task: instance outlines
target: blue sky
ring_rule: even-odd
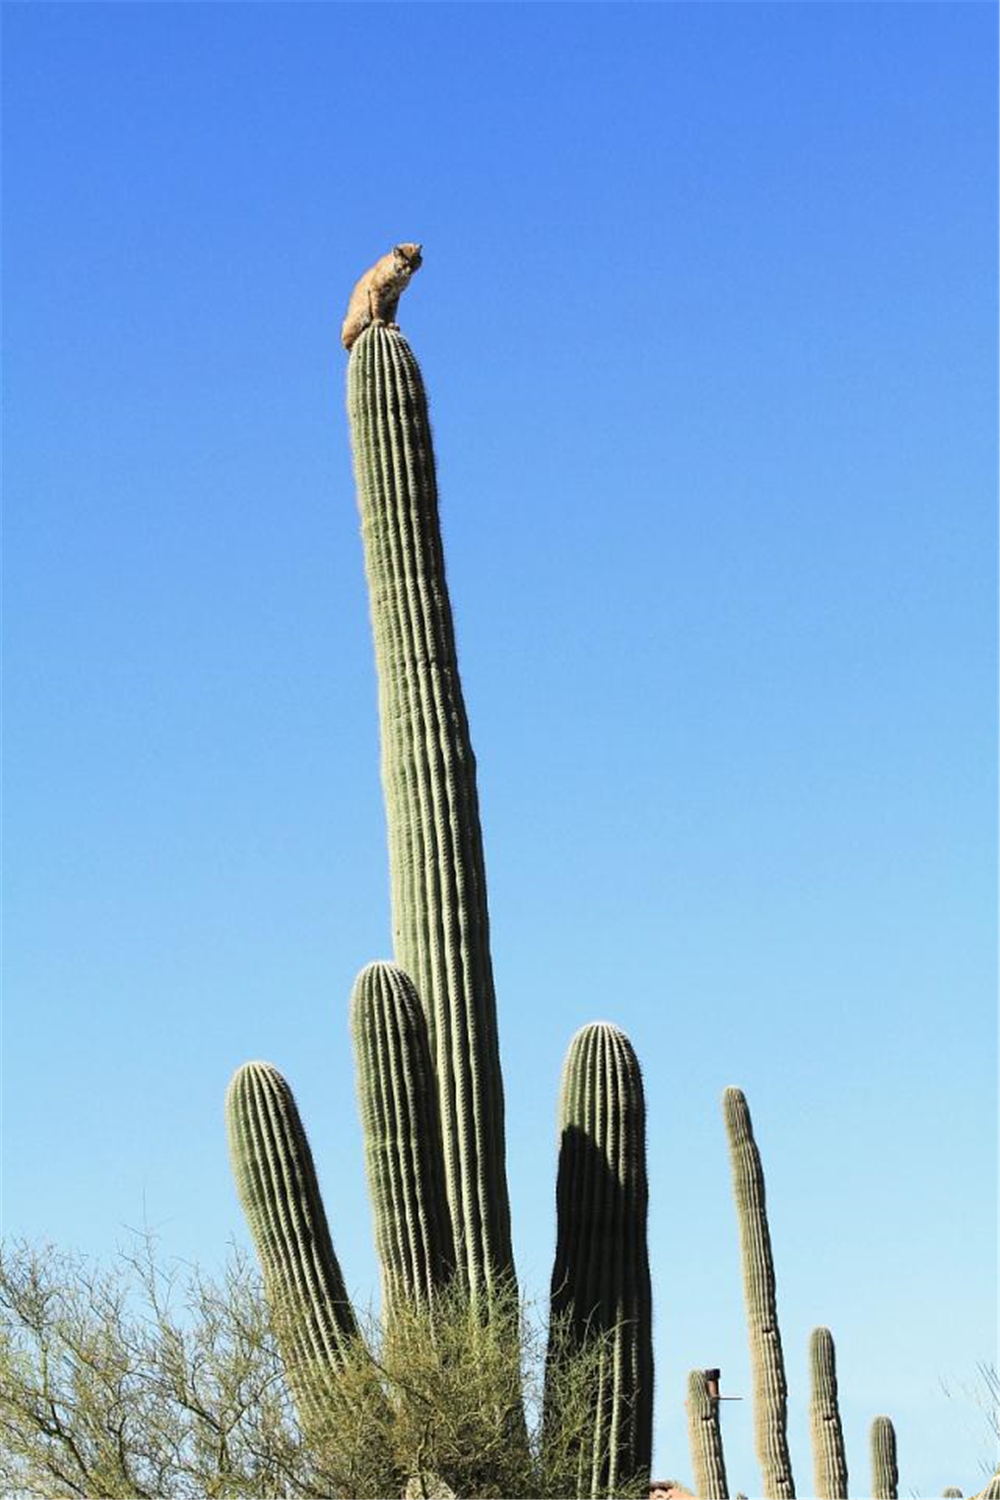
[[[221,1098],[238,1063],[265,1056],[287,1073],[309,1126],[340,1260],[362,1303],[377,1287],[346,1020],[352,977],[391,943],[374,672],[346,426],[339,321],[356,276],[396,239],[422,240],[427,258],[400,311],[431,393],[451,590],[480,781],[494,942],[516,1252],[524,1288],[544,1300],[554,1244],[555,1096],[567,1041],[585,1020],[612,1018],[631,1034],[647,1077],[657,1363],[656,1469],[690,1478],[682,1401],[688,1368],[719,1364],[727,1391],[749,1396],[749,1368],[720,1098],[730,1082],[747,1091],[767,1171],[799,1493],[810,1490],[806,1339],[823,1322],[836,1339],[853,1494],[867,1492],[867,1424],[887,1411],[898,1425],[902,1495],[975,1490],[986,1424],[961,1388],[996,1351],[997,1166],[996,861],[996,9],[986,4],[9,4],[4,7],[5,912],[3,1230],[106,1256],[145,1215],[167,1252],[219,1267],[230,1239],[247,1243],[226,1162]],[[758,1493],[748,1401],[725,1409],[731,1485]]]

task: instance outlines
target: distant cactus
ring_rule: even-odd
[[[696,1493],[700,1500],[728,1500],[728,1491],[719,1414],[719,1400],[709,1392],[705,1370],[694,1370],[689,1373],[687,1405],[689,1440]]]
[[[877,1416],[872,1422],[870,1436],[872,1475],[872,1500],[898,1500],[898,1474],[895,1430],[892,1422],[888,1416]]]
[[[765,1500],[794,1500],[795,1492],[787,1440],[787,1386],[777,1314],[775,1278],[766,1208],[764,1176],[747,1103],[741,1089],[730,1087],[724,1091],[723,1106],[729,1144],[740,1238],[745,1300],[748,1318],[753,1382],[753,1400],[756,1452],[761,1467]]]
[[[598,1496],[616,1492],[623,1481],[649,1474],[652,1442],[653,1364],[650,1279],[646,1236],[648,1193],[645,1147],[645,1105],[640,1069],[630,1041],[616,1026],[601,1022],[584,1026],[572,1039],[564,1064],[559,1112],[560,1142],[557,1190],[557,1245],[551,1285],[552,1324],[568,1316],[572,1343],[583,1347],[589,1335],[613,1333],[613,1351],[602,1360],[599,1387],[595,1392],[593,1437],[580,1457],[579,1496]]]
[[[351,1003],[351,1023],[369,1188],[374,1211],[376,1249],[382,1266],[383,1303],[388,1315],[399,1298],[427,1301],[454,1271],[454,1251],[444,1178],[444,1166],[437,1096],[424,1016],[412,982],[396,965],[375,962],[364,969],[356,980]]]
[[[238,1069],[228,1088],[226,1106],[230,1153],[238,1194],[251,1229],[290,1384],[304,1423],[325,1414],[336,1391],[336,1374],[358,1329],[334,1251],[318,1187],[311,1152],[291,1090],[277,1069],[265,1062],[248,1062]]]
[[[959,1487],[948,1486],[942,1492],[942,1500],[963,1500],[963,1492]]]
[[[811,1396],[810,1416],[814,1466],[815,1497],[819,1500],[848,1500],[848,1475],[841,1419],[839,1411],[834,1343],[829,1328],[819,1327],[813,1330],[810,1340]]]
[[[379,681],[383,784],[388,822],[395,957],[414,983],[426,1013],[437,1080],[449,1202],[459,1270],[474,1298],[498,1276],[514,1277],[504,1156],[504,1109],[475,764],[461,686],[439,526],[434,453],[420,368],[399,330],[373,324],[354,343],[348,370],[348,402]]]

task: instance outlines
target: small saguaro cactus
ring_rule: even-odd
[[[892,1420],[887,1416],[881,1415],[874,1418],[870,1432],[870,1442],[872,1477],[872,1500],[897,1500],[898,1478],[896,1435]]]
[[[290,1385],[304,1425],[327,1416],[331,1401],[336,1399],[336,1375],[359,1332],[329,1232],[310,1149],[291,1090],[278,1070],[266,1062],[247,1062],[235,1072],[226,1094],[226,1112],[231,1160],[238,1193],[251,1230]]]
[[[348,369],[348,404],[379,684],[383,784],[388,826],[395,958],[413,981],[426,1014],[437,1081],[448,1197],[458,1270],[474,1299],[498,1278],[514,1279],[505,1170],[504,1109],[476,772],[460,679],[439,523],[435,465],[426,398],[419,366],[398,329],[373,323],[354,342]]]
[[[645,1143],[645,1104],[639,1063],[626,1034],[607,1022],[586,1024],[572,1039],[564,1064],[559,1109],[560,1144],[557,1186],[557,1245],[551,1284],[551,1313],[553,1328],[568,1318],[569,1347],[584,1347],[589,1336],[611,1335],[612,1345],[602,1356],[594,1395],[592,1437],[580,1455],[578,1495],[596,1497],[617,1491],[622,1482],[648,1477],[652,1443],[653,1364],[650,1279],[646,1233],[648,1198]],[[554,1372],[551,1358],[545,1395],[550,1396]]]
[[[705,1370],[697,1369],[689,1372],[687,1405],[689,1440],[696,1492],[700,1500],[728,1500],[728,1492],[719,1413],[719,1398],[710,1391]]]
[[[829,1329],[818,1326],[810,1336],[811,1399],[810,1418],[813,1453],[815,1494],[818,1500],[848,1500],[848,1475],[843,1433],[839,1410],[834,1342]]]
[[[723,1106],[729,1144],[740,1239],[745,1302],[748,1318],[753,1385],[753,1402],[756,1452],[761,1467],[765,1500],[794,1500],[795,1492],[787,1440],[787,1386],[777,1314],[775,1277],[766,1209],[764,1175],[745,1096],[741,1090],[731,1086],[724,1091]]]
[[[454,1250],[444,1177],[444,1164],[436,1091],[424,1016],[412,982],[397,966],[385,962],[368,965],[357,978],[351,999],[351,1025],[369,1190],[373,1206],[376,1247],[382,1270],[383,1304],[387,1317],[400,1297],[415,1303],[428,1301],[454,1271]]]

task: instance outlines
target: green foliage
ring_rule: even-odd
[[[545,1331],[520,1304],[514,1287],[497,1288],[489,1320],[485,1322],[458,1281],[432,1303],[404,1303],[386,1330],[367,1318],[363,1334],[344,1349],[337,1371],[338,1398],[305,1436],[296,1418],[271,1317],[258,1275],[236,1254],[218,1285],[191,1270],[161,1267],[146,1239],[109,1271],[97,1271],[81,1259],[21,1246],[0,1254],[0,1492],[40,1500],[119,1500],[169,1496],[171,1500],[263,1500],[304,1496],[359,1500],[374,1496],[566,1496],[574,1494],[576,1454],[592,1422],[590,1395],[596,1367],[606,1360],[613,1333],[560,1360],[559,1420],[541,1424]],[[631,1481],[612,1493],[637,1496],[641,1486]],[[525,1391],[531,1423],[522,1422]]]
[[[18,1244],[0,1251],[0,1493],[51,1500],[74,1496],[112,1500],[167,1496],[172,1500],[237,1499],[332,1494],[335,1476],[322,1474],[301,1439],[257,1275],[238,1255],[232,1258],[221,1283],[157,1265],[150,1240],[140,1241],[110,1270],[98,1270],[80,1257]]]

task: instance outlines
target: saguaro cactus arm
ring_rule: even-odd
[[[880,1415],[874,1418],[870,1432],[870,1442],[872,1477],[872,1500],[897,1500],[898,1488],[898,1472],[895,1428],[889,1416]]]
[[[848,1500],[848,1476],[845,1447],[839,1408],[834,1343],[829,1328],[819,1327],[813,1330],[810,1339],[811,1400],[810,1421],[813,1453],[815,1494],[818,1500]]]
[[[689,1440],[696,1492],[700,1500],[728,1500],[728,1492],[719,1413],[719,1400],[709,1392],[704,1369],[696,1369],[689,1372],[687,1405]]]
[[[581,1456],[581,1495],[603,1496],[627,1479],[648,1472],[651,1457],[653,1382],[651,1290],[646,1235],[648,1196],[645,1145],[645,1105],[639,1064],[627,1036],[609,1023],[593,1023],[582,1028],[572,1040],[564,1064],[559,1114],[560,1144],[557,1190],[557,1245],[551,1285],[551,1314],[554,1327],[568,1317],[570,1346],[583,1347],[589,1334],[613,1335],[613,1347],[602,1364],[594,1404],[593,1440],[588,1454]]]
[[[311,1152],[292,1092],[279,1071],[267,1062],[248,1062],[236,1071],[226,1094],[226,1113],[231,1160],[238,1193],[252,1233],[290,1385],[304,1423],[325,1415],[336,1391],[336,1376],[350,1343],[360,1335],[333,1246],[319,1190]]]
[[[474,760],[460,680],[439,524],[435,466],[426,399],[417,362],[399,330],[374,324],[363,332],[353,347],[348,368],[348,402],[379,682],[383,781],[388,823],[395,957],[415,985],[427,1017],[438,1087],[448,1195],[459,1270],[473,1294],[513,1271],[505,1166],[504,1114],[483,853]]]
[[[756,1451],[761,1468],[765,1500],[794,1500],[795,1492],[787,1440],[787,1387],[777,1314],[775,1277],[766,1209],[764,1176],[747,1103],[741,1089],[730,1087],[724,1091],[723,1106],[729,1144],[740,1239],[745,1301],[748,1319],[753,1380],[753,1400]]]
[[[429,1299],[454,1271],[454,1248],[445,1186],[438,1104],[425,1020],[415,989],[407,975],[395,965],[375,962],[364,969],[356,980],[351,1001],[351,1026],[370,1195],[373,1203],[376,1247],[382,1268],[383,1300],[387,1316],[401,1297],[418,1303]]]

